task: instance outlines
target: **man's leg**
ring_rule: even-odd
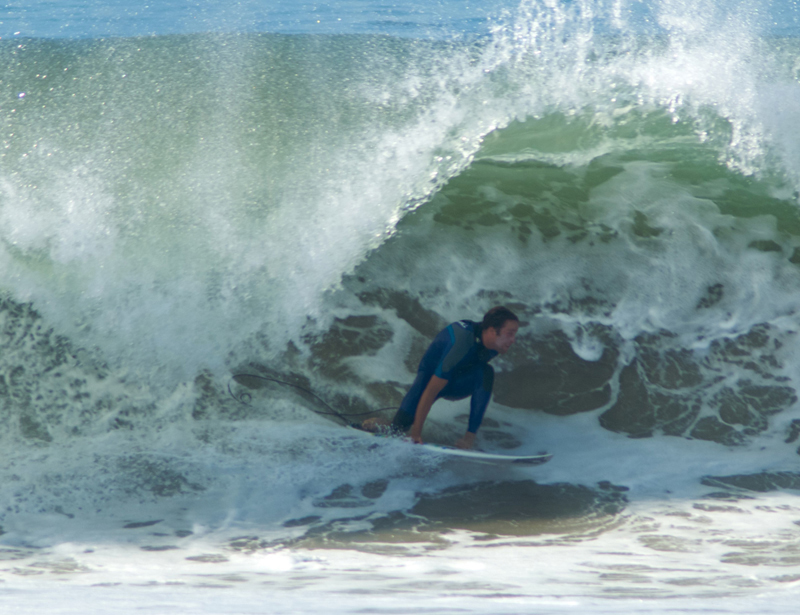
[[[492,367],[484,364],[469,372],[449,382],[440,395],[449,400],[459,400],[471,396],[470,414],[468,432],[476,433],[481,423],[491,397],[494,377],[494,371]]]
[[[473,391],[471,401],[470,414],[467,432],[475,434],[480,427],[491,397],[494,379],[494,371],[491,366],[485,365],[482,373],[475,380],[475,387]]]
[[[405,433],[412,425],[414,421],[417,406],[420,398],[432,374],[423,371],[419,371],[414,382],[402,401],[400,407],[391,421],[378,417],[368,419],[363,422],[361,428],[374,433],[381,430],[381,428],[390,427],[394,431],[401,433]]]

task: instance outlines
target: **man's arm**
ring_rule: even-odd
[[[467,431],[463,438],[459,439],[455,444],[458,448],[467,449],[471,449],[475,442],[477,430],[480,426],[489,403],[493,387],[494,377],[494,370],[489,366],[485,364],[480,386],[473,391],[470,406],[470,414]]]
[[[431,408],[439,393],[447,385],[448,381],[437,376],[433,375],[427,385],[421,397],[416,410],[414,422],[409,432],[409,435],[415,443],[422,443],[421,435],[424,423]]]

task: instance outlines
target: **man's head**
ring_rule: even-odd
[[[501,354],[505,354],[514,342],[516,334],[519,328],[519,319],[512,311],[503,306],[498,306],[489,310],[484,316],[481,328],[481,338],[482,342],[486,348],[496,351]]]

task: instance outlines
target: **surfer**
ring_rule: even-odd
[[[415,443],[422,443],[421,433],[426,419],[435,400],[441,398],[456,400],[472,397],[467,432],[455,444],[461,449],[471,449],[491,396],[495,372],[488,362],[499,354],[505,354],[514,342],[519,326],[519,319],[510,309],[498,305],[487,312],[480,323],[468,320],[462,320],[451,324],[437,335],[426,351],[420,363],[415,381],[401,403],[400,407],[389,426],[394,431],[407,433]],[[386,421],[379,418],[365,420],[361,428],[374,432],[387,425]]]

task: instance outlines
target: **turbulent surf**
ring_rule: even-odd
[[[475,18],[444,2],[438,26],[420,11],[369,22],[358,3],[341,3],[342,27],[267,21],[248,28],[169,28],[144,37],[137,31],[83,36],[4,34],[0,40],[0,255],[1,542],[2,579],[11,585],[37,574],[39,595],[57,591],[46,579],[71,579],[70,588],[121,583],[120,605],[136,602],[136,583],[257,587],[270,570],[275,612],[318,609],[342,582],[360,608],[391,608],[343,574],[351,564],[375,591],[420,603],[445,594],[440,608],[494,613],[573,602],[588,613],[625,608],[607,598],[719,599],[713,607],[743,612],[764,591],[780,613],[797,582],[800,403],[800,202],[800,56],[796,9],[776,4],[575,2],[529,1]],[[354,437],[335,424],[397,407],[427,345],[442,327],[501,303],[523,320],[514,348],[497,361],[494,397],[478,439],[482,449],[520,454],[557,453],[546,466],[501,471],[458,467],[399,443]],[[425,429],[429,440],[449,444],[463,431],[468,406],[439,401]],[[237,604],[250,604],[249,591],[237,590]]]

